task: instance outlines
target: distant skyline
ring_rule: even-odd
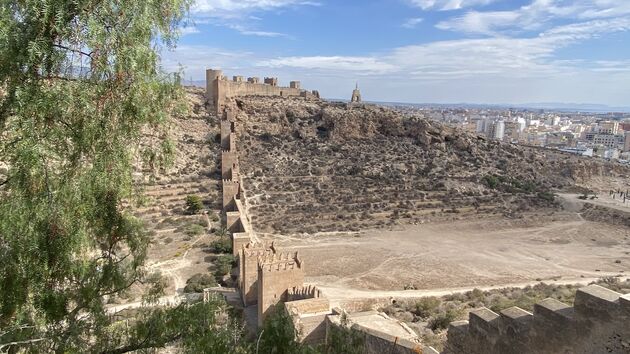
[[[189,25],[183,29],[177,50],[163,53],[163,66],[170,71],[183,67],[186,80],[203,81],[206,68],[222,68],[227,75],[261,76],[279,76],[282,85],[292,80],[300,80],[305,88],[319,90],[324,98],[349,98],[357,81],[365,100],[422,103],[521,104],[533,102],[583,103],[630,107],[630,1],[620,0],[323,0],[312,1],[292,0],[197,0],[193,7]]]

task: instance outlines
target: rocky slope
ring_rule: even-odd
[[[543,208],[557,208],[552,193],[557,190],[592,188],[604,183],[617,182],[628,172],[627,168],[606,162],[580,158],[558,152],[490,141],[426,119],[405,119],[391,109],[367,105],[350,105],[300,99],[249,97],[233,101],[232,105],[238,112],[237,132],[245,187],[254,227],[262,232],[281,233],[352,231],[401,223],[415,223],[438,219],[459,218],[487,213],[519,217],[526,211]]]

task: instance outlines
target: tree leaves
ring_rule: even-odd
[[[141,129],[148,125],[159,131],[181,93],[177,77],[159,72],[159,58],[155,50],[159,42],[170,47],[175,28],[187,11],[189,0],[156,0],[146,1],[124,0],[28,0],[22,1],[0,0],[0,157],[0,161],[8,164],[7,180],[2,187],[0,205],[0,343],[17,342],[9,348],[40,351],[85,352],[113,324],[106,313],[104,299],[146,279],[143,267],[148,240],[140,222],[124,210],[122,201],[134,198],[133,155],[138,145]],[[168,159],[156,151],[155,168]],[[172,151],[173,145],[164,142],[163,149]]]

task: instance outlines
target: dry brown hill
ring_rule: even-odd
[[[254,227],[257,231],[288,234],[306,232],[356,231],[399,223],[416,223],[431,220],[468,217],[487,213],[518,217],[529,211],[557,207],[552,194],[559,190],[595,188],[603,181],[616,181],[629,171],[616,164],[582,158],[554,151],[491,141],[430,120],[404,118],[394,110],[370,105],[350,105],[300,99],[247,97],[231,102],[237,112],[237,132],[244,186]]]

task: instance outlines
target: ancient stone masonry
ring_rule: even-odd
[[[293,307],[308,311],[310,307],[304,307],[304,303],[313,299],[319,299],[316,311],[329,313],[329,305],[326,299],[321,298],[321,293],[317,288],[310,286],[304,286],[304,273],[303,264],[296,253],[290,253],[279,251],[273,243],[257,242],[253,234],[242,196],[242,184],[239,172],[239,164],[236,135],[236,116],[233,110],[226,109],[223,113],[220,124],[222,153],[221,162],[224,219],[226,228],[232,234],[232,243],[234,255],[238,256],[238,287],[244,308],[256,306],[257,325],[262,325],[266,317],[281,303],[304,302]],[[317,325],[306,328],[307,336],[310,330],[321,329],[324,322],[324,316],[319,316]],[[234,82],[242,82],[236,76]]]
[[[507,309],[498,314],[484,307],[470,313],[469,321],[453,322],[448,331],[448,339],[444,353],[449,354],[485,354],[570,353],[574,354],[601,353],[630,353],[630,295],[621,296],[620,294],[596,285],[592,285],[578,290],[573,308],[554,299],[547,299],[535,305],[533,314],[516,307]]]
[[[319,92],[303,90],[299,81],[292,81],[289,87],[282,87],[278,85],[278,78],[272,77],[268,77],[264,79],[264,83],[260,83],[260,79],[256,77],[249,77],[246,82],[242,76],[233,76],[232,81],[228,81],[221,70],[208,69],[206,73],[206,97],[207,101],[211,107],[210,109],[218,115],[224,111],[226,99],[234,97],[245,96],[268,96],[291,97],[319,98]]]
[[[323,343],[332,327],[328,324],[336,318],[330,308],[330,303],[317,287],[304,285],[304,264],[297,252],[283,252],[272,243],[259,242],[253,232],[244,204],[245,200],[239,166],[236,113],[231,109],[226,109],[222,112],[220,125],[222,154],[221,161],[224,218],[226,227],[231,233],[234,253],[238,258],[238,289],[243,307],[247,309],[255,309],[256,325],[262,326],[266,318],[275,310],[282,309],[288,313],[297,332],[297,341],[304,343]],[[369,327],[363,327],[357,324],[353,330],[361,332],[365,339],[365,353],[381,353],[381,348],[394,348],[393,353],[416,353],[424,347],[413,341],[407,341],[392,334]],[[225,80],[221,72],[209,71],[208,75],[217,85],[208,85],[208,97],[222,97],[216,101],[223,107],[225,96],[216,94]],[[272,80],[266,79],[269,87],[277,87],[277,79]],[[291,89],[299,90],[300,82],[291,82]],[[234,76],[234,83],[242,84],[244,79]],[[434,353],[431,348],[424,353]],[[249,83],[258,81],[250,78]]]

